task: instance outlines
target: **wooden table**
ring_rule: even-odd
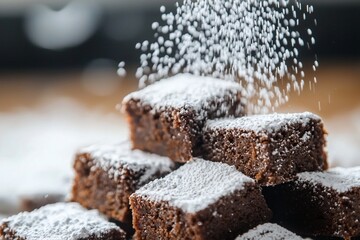
[[[137,83],[133,73],[129,73],[127,78],[121,79],[114,74],[104,74],[104,76],[98,75],[105,81],[119,81],[120,83],[111,94],[104,96],[97,96],[86,90],[83,83],[84,77],[82,73],[78,72],[59,73],[24,73],[0,74],[0,112],[5,112],[12,111],[19,108],[32,108],[45,101],[62,97],[69,97],[81,103],[90,108],[97,107],[109,112],[115,112],[115,105],[120,102],[125,94],[136,89]],[[357,62],[329,62],[321,63],[320,67],[317,73],[318,84],[310,91],[306,84],[303,92],[299,95],[293,92],[288,103],[280,107],[277,111],[285,112],[302,111],[312,111],[322,116],[326,119],[360,107],[360,60]]]

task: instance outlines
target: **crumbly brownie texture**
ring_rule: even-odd
[[[256,180],[259,184],[264,186],[280,184],[291,180],[295,177],[297,173],[307,171],[319,171],[327,168],[327,156],[325,150],[326,141],[324,136],[326,133],[323,126],[322,120],[317,116],[311,113],[306,112],[304,113],[259,115],[230,119],[209,120],[205,125],[203,139],[203,157],[208,160],[227,163],[234,166],[240,171]]]
[[[246,233],[236,238],[235,240],[303,240],[303,238],[288,230],[276,224],[272,223],[267,223],[260,225]]]
[[[210,119],[229,116],[242,116],[244,109],[241,100],[241,89],[240,85],[234,82],[226,81],[208,77],[200,77],[187,74],[180,74],[168,79],[164,79],[136,92],[134,92],[125,97],[122,105],[124,110],[127,114],[131,132],[131,138],[134,148],[170,157],[173,161],[184,162],[199,154],[199,150],[202,128],[206,119]]]
[[[144,186],[130,196],[130,201],[133,212],[133,225],[135,229],[135,239],[231,239],[253,227],[269,220],[271,213],[267,206],[258,186],[252,179],[244,175],[231,166],[220,163],[215,163],[195,158],[193,160],[163,178],[155,180]]]
[[[175,164],[168,158],[136,150],[131,150],[130,142],[127,141],[120,144],[114,145],[94,145],[80,150],[76,157],[74,168],[76,172],[72,192],[72,201],[78,202],[86,208],[97,209],[108,217],[124,222],[131,222],[131,212],[129,208],[129,196],[141,186],[154,179],[163,176],[168,173],[173,169]]]
[[[265,188],[263,191],[269,205],[274,211],[274,219],[290,229],[300,233],[318,236],[335,236],[349,239],[353,237],[360,236],[360,167],[346,169],[342,168],[335,168],[325,172],[313,172],[299,173],[296,181],[270,188]]]
[[[0,222],[0,239],[27,240],[50,239],[55,240],[125,240],[125,233],[113,223],[109,222],[95,210],[87,210],[76,203],[57,203],[42,207],[42,208],[29,212],[23,212],[11,217],[4,219]]]

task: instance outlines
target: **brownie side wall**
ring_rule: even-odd
[[[340,226],[339,232],[339,236],[346,238],[359,237],[360,235],[360,188],[356,187],[351,189],[350,191],[344,193],[340,193],[338,197],[338,204],[337,209],[343,211],[342,217],[338,219],[338,226]]]
[[[94,234],[90,236],[83,238],[77,239],[80,240],[126,240],[126,235],[124,231],[120,230],[119,230],[114,229],[106,233],[102,233]]]
[[[280,177],[273,182],[276,184],[282,183],[294,179],[297,173],[307,171],[321,171],[327,169],[327,163],[325,149],[325,140],[322,122],[312,119],[306,124],[300,124],[302,123],[288,125],[284,128],[274,133],[269,134],[269,141],[268,156],[270,157],[269,166],[269,171],[273,173],[274,176],[278,176]]]
[[[170,240],[181,239],[185,240],[198,239],[195,234],[196,230],[189,226],[185,218],[185,214],[180,209],[170,206],[165,202],[154,202],[134,194],[130,196],[130,201],[133,214],[133,226],[136,232],[135,231],[134,239],[138,240],[145,239],[166,239]]]
[[[233,129],[229,130],[225,129],[205,129],[203,137],[203,157],[208,160],[226,163],[234,166],[240,171],[246,175],[260,182],[266,182],[267,180],[264,176],[267,170],[269,164],[266,157],[267,151],[262,150],[262,148],[267,147],[265,138],[262,144],[254,132],[247,132],[240,129]],[[261,153],[265,151],[265,155]]]
[[[266,222],[270,220],[272,215],[270,210],[267,206],[264,198],[261,193],[259,187],[251,184],[247,184],[244,190],[238,190],[228,196],[222,197],[219,201],[205,209],[195,214],[187,214],[189,225],[195,226],[198,225],[197,232],[203,239],[212,239],[216,240],[229,239],[233,239],[240,234],[247,232],[250,229],[258,225]]]
[[[131,100],[125,104],[125,109],[130,129],[130,136],[134,148],[168,157],[175,161],[184,162],[192,158],[194,144],[196,144],[196,137],[198,129],[197,124],[194,118],[194,112],[187,110],[182,111],[181,109],[168,109],[161,112],[157,112],[153,111],[151,106],[147,105],[143,105],[137,100]]]
[[[261,194],[259,188],[255,186],[246,186],[244,190],[236,191],[228,196],[223,197],[217,202],[211,205],[207,208],[196,213],[185,213],[181,210],[175,207],[170,206],[165,202],[154,202],[144,198],[135,194],[130,197],[131,206],[133,211],[133,225],[136,231],[136,239],[199,239],[203,240],[210,239],[214,240],[221,239],[234,239],[237,235],[246,231],[260,224],[268,221],[271,217],[271,212],[267,206],[264,198]]]
[[[126,169],[122,169],[122,175],[123,177],[116,181],[116,180],[110,178],[107,172],[98,167],[94,167],[94,163],[89,154],[79,154],[76,158],[74,165],[75,173],[76,171],[72,192],[72,201],[78,202],[86,208],[97,209],[108,217],[125,222],[131,221],[131,212],[129,208],[129,203],[128,198],[132,192],[136,190],[134,185],[135,183],[131,173]]]
[[[352,237],[360,235],[360,226],[359,217],[360,209],[359,188],[345,193],[339,193],[331,189],[318,185],[314,185],[303,182],[299,183],[289,183],[276,186],[263,188],[263,193],[269,206],[274,214],[274,221],[295,232],[302,234],[313,236],[330,236],[342,237],[348,239]]]

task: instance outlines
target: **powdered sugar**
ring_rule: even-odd
[[[336,167],[338,168],[333,168],[325,172],[306,172],[298,174],[298,178],[297,183],[308,182],[315,185],[319,184],[337,191],[341,193],[351,190],[351,188],[356,187],[360,187],[360,167],[346,168]]]
[[[221,101],[225,99],[235,99],[237,94],[240,95],[242,89],[240,85],[234,82],[224,81],[209,77],[201,77],[188,74],[180,74],[170,78],[162,80],[136,92],[131,93],[124,98],[124,103],[132,99],[140,99],[142,104],[148,104],[155,110],[162,110],[167,107],[179,108],[184,107],[189,107],[198,112],[199,113],[204,109],[216,109],[216,105],[212,106],[210,105],[212,101]],[[223,112],[228,110],[228,106],[224,105],[218,110]],[[242,112],[242,107],[238,105],[238,112]],[[203,118],[206,116],[199,116]]]
[[[303,238],[276,224],[270,223],[267,223],[260,225],[241,236],[238,237],[234,240],[285,240],[289,239],[294,240],[302,240]]]
[[[254,183],[254,180],[244,175],[235,169],[235,167],[220,163],[207,161],[197,158],[187,163],[183,166],[161,179],[157,179],[153,181],[136,191],[135,194],[148,198],[153,201],[166,201],[171,205],[182,209],[183,211],[192,213],[197,212],[206,208],[217,201],[222,197],[230,194],[237,190],[243,190],[245,183]]]
[[[139,150],[131,150],[131,144],[129,141],[125,141],[119,144],[108,145],[102,144],[94,145],[84,148],[79,151],[81,153],[86,153],[90,154],[93,159],[96,167],[99,167],[108,172],[109,176],[116,179],[122,176],[122,169],[126,168],[131,170],[135,172],[142,172],[139,182],[140,186],[141,185],[149,181],[154,175],[158,173],[163,174],[170,172],[174,168],[174,164],[169,158],[149,153],[144,152]]]
[[[32,212],[24,212],[2,220],[8,226],[8,230],[13,231],[20,237],[29,240],[49,239],[56,240],[69,240],[84,239],[93,235],[98,237],[111,231],[115,230],[119,232],[123,231],[113,223],[109,222],[95,210],[87,210],[79,205],[78,203],[57,203],[43,207]]]
[[[312,5],[305,9],[299,1],[292,2],[288,1],[264,0],[260,1],[248,0],[197,0],[199,1],[185,0],[177,4],[176,12],[166,12],[165,8],[161,9],[163,22],[156,22],[151,25],[155,33],[154,40],[136,44],[136,48],[142,51],[140,58],[140,66],[137,71],[141,86],[148,84],[173,74],[188,72],[196,75],[211,76],[238,81],[244,88],[243,97],[249,112],[254,113],[264,112],[281,104],[288,100],[287,93],[292,89],[299,92],[303,89],[305,76],[301,59],[301,49],[316,44],[310,28],[303,33],[299,32],[298,27],[313,11]],[[278,80],[286,76],[289,78],[288,87],[283,89],[278,85]],[[314,63],[314,72],[318,65]]]
[[[301,123],[304,127],[308,124],[310,120],[314,120],[321,121],[320,117],[312,113],[305,112],[303,113],[293,113],[281,114],[277,113],[264,115],[256,115],[244,117],[233,119],[226,119],[208,120],[205,126],[207,128],[212,128],[241,129],[253,131],[257,133],[263,132],[267,133],[276,132],[287,127],[287,126]],[[305,140],[309,137],[308,134],[310,133],[306,133],[301,139]]]

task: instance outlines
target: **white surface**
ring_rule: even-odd
[[[329,133],[328,138],[328,151],[329,161],[332,167],[337,166],[347,167],[360,166],[360,108],[347,113],[341,114],[325,122],[325,127],[327,128]]]
[[[301,185],[302,182],[309,182],[314,185],[319,184],[327,187],[342,193],[347,191],[354,187],[360,187],[360,167],[346,168],[336,167],[338,168],[333,168],[325,172],[306,172],[298,174],[298,181]]]
[[[25,110],[9,113],[0,113],[0,130],[1,134],[0,141],[0,212],[11,213],[18,210],[18,204],[19,196],[24,195],[55,193],[68,193],[71,184],[73,159],[76,150],[80,147],[99,142],[118,142],[127,137],[127,125],[119,115],[106,115],[100,111],[87,109],[68,99],[64,99],[56,102],[47,103],[31,111]]]
[[[286,229],[276,224],[269,223],[265,223],[265,224],[260,225],[241,236],[240,236],[234,240],[249,240],[247,239],[254,240],[275,240],[282,239],[296,240],[300,240],[304,239],[300,237]]]
[[[227,119],[211,120],[207,121],[206,126],[211,129],[225,128],[226,129],[240,129],[253,131],[257,133],[262,132],[269,133],[278,131],[294,124],[298,124],[299,123],[305,126],[312,120],[321,120],[320,116],[307,112],[302,113],[275,114],[259,115],[255,115],[246,117],[242,117],[234,119]],[[305,141],[308,136],[304,136]]]
[[[86,239],[88,237],[94,235],[98,237],[115,229],[120,230],[115,224],[109,222],[96,210],[87,210],[77,203],[57,203],[55,204],[48,205],[32,212],[23,212],[3,220],[7,222],[9,229],[15,231],[19,237],[29,240],[51,239],[66,240]]]
[[[171,205],[179,208],[186,212],[192,213],[197,212],[206,208],[211,204],[215,203],[222,197],[231,194],[237,190],[243,190],[245,183],[254,183],[254,180],[237,171],[234,166],[230,166],[226,164],[207,161],[197,158],[193,160],[187,163],[178,169],[164,177],[153,181],[136,191],[135,194],[143,197],[148,198],[152,201],[166,201]]]

